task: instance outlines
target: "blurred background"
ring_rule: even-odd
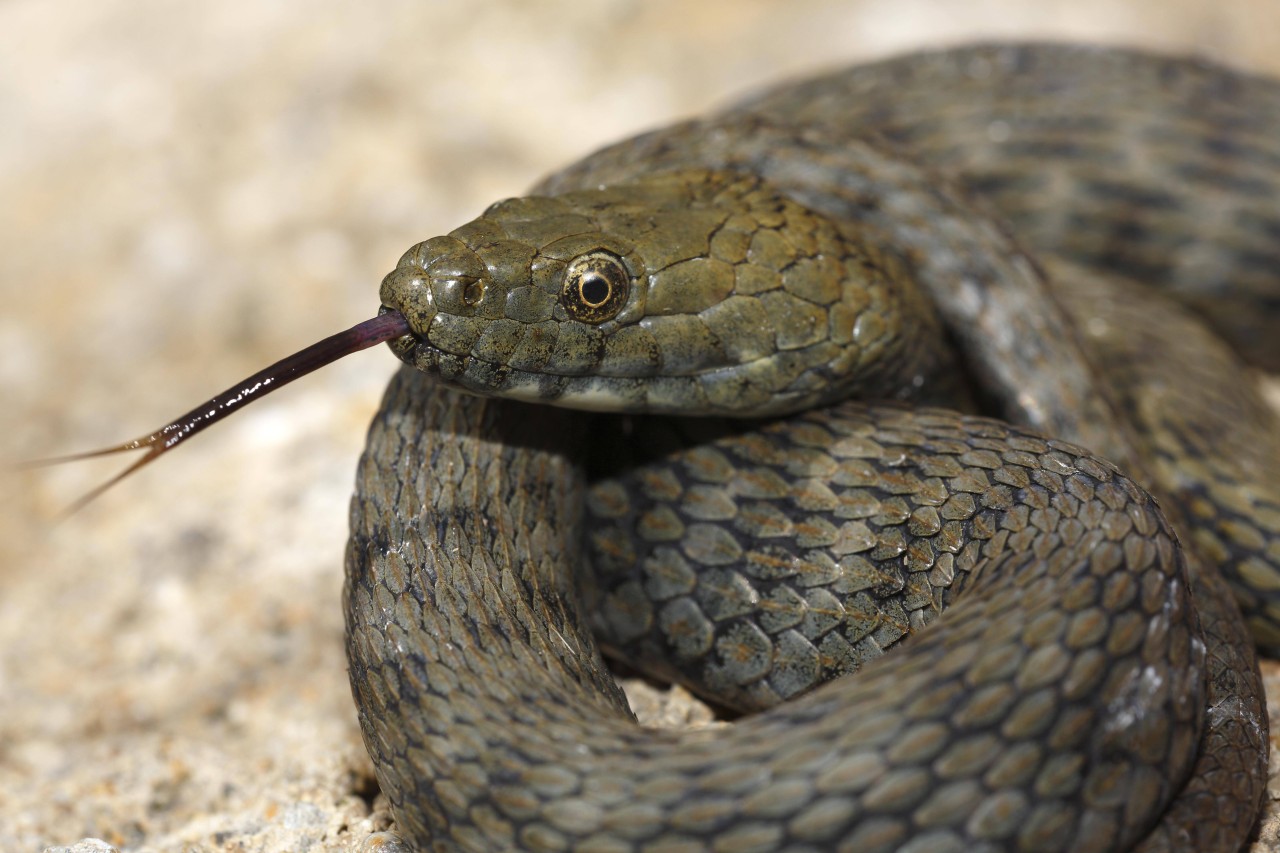
[[[91,448],[144,433],[275,359],[373,314],[378,282],[407,246],[452,228],[597,146],[726,101],[762,83],[910,49],[979,39],[1046,38],[1127,44],[1207,56],[1245,69],[1280,74],[1280,4],[1272,0],[792,0],[666,0],[399,2],[225,0],[215,4],[136,0],[6,0],[0,12],[0,456],[10,461]],[[349,850],[386,818],[366,802],[372,790],[346,686],[338,599],[348,496],[364,430],[395,362],[376,349],[346,360],[281,392],[58,523],[58,512],[120,467],[120,459],[28,472],[4,471],[0,520],[0,849],[31,850],[92,835],[138,851],[239,844],[246,850]]]

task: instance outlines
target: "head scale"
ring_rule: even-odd
[[[411,248],[381,284],[382,305],[405,315],[413,334],[391,343],[400,358],[452,385],[478,393],[598,410],[757,415],[792,411],[850,393],[874,365],[892,353],[903,294],[895,261],[852,241],[841,226],[767,189],[755,177],[699,171],[659,173],[640,182],[550,197],[531,197],[498,202],[472,223]]]

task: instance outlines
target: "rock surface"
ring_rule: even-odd
[[[910,48],[982,37],[1049,36],[1198,51],[1280,75],[1280,8],[1270,0],[1142,2],[882,0],[576,2],[360,3],[347,0],[174,4],[156,0],[13,0],[0,6],[0,301],[0,454],[13,461],[99,445],[147,430],[278,357],[371,315],[380,278],[408,245],[455,225],[599,144],[723,101],[762,82]],[[365,426],[394,363],[380,350],[347,360],[291,388],[59,522],[58,513],[120,466],[102,463],[7,473],[0,522],[0,850],[151,851],[384,851],[388,822],[359,739],[345,676],[338,602],[347,500]]]

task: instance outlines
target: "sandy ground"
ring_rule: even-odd
[[[359,3],[336,0],[178,4],[155,0],[10,0],[0,6],[0,439],[0,458],[24,459],[116,441],[143,432],[289,351],[371,315],[379,279],[408,245],[454,226],[595,146],[724,100],[761,82],[914,47],[991,37],[1047,36],[1197,51],[1246,67],[1280,74],[1280,6],[1271,1],[1161,2],[878,0],[574,2]],[[385,822],[355,726],[342,657],[338,596],[348,494],[365,427],[394,361],[375,350],[311,377],[123,485],[68,521],[55,523],[57,512],[118,467],[100,463],[4,475],[0,516],[0,850],[32,851],[94,835],[127,850],[352,851]]]

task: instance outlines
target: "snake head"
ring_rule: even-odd
[[[413,334],[391,343],[394,351],[406,361],[450,384],[476,392],[533,400],[557,400],[571,393],[569,377],[579,378],[578,389],[608,384],[603,377],[651,377],[661,368],[655,345],[634,322],[646,268],[632,241],[599,229],[586,217],[572,213],[559,198],[523,198],[497,203],[478,219],[444,237],[433,238],[411,248],[381,284],[383,308],[398,310],[408,321]],[[585,382],[587,376],[601,376],[600,382]]]
[[[757,178],[730,172],[683,171],[653,174],[641,181],[551,197],[536,196],[500,201],[464,227],[413,246],[381,284],[382,304],[406,317],[412,334],[391,343],[398,357],[451,385],[477,393],[596,410],[758,415],[791,411],[851,393],[870,373],[867,367],[889,362],[912,369],[911,358],[893,357],[904,346],[899,325],[912,290],[895,259],[860,243],[843,226],[775,193]]]

